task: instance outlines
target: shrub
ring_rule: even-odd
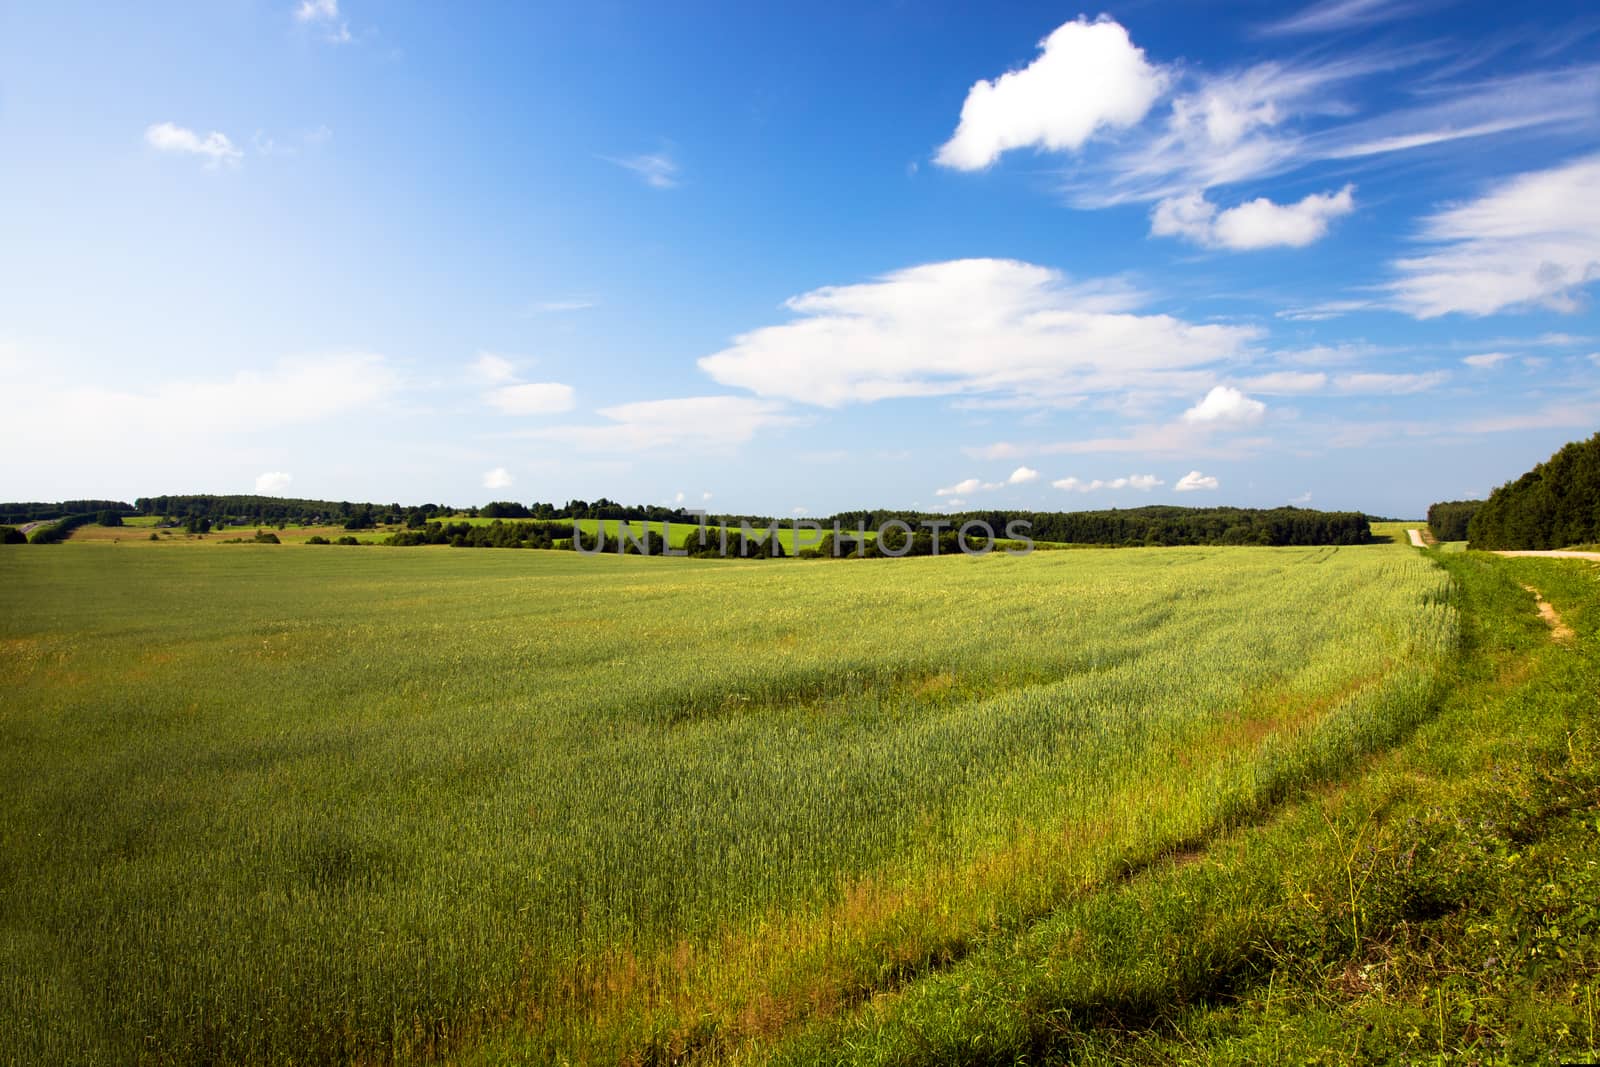
[[[327,538],[320,535],[313,535],[307,539],[305,543],[309,545],[313,544],[318,545],[327,545],[331,543]]]
[[[10,526],[0,526],[0,544],[22,544],[27,542],[27,537],[14,527]]]

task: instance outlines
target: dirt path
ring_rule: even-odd
[[[1581,559],[1600,562],[1600,552],[1557,550],[1500,550],[1494,554],[1510,557],[1539,557]]]
[[[1427,547],[1422,538],[1421,531],[1416,528],[1408,528],[1406,532],[1412,546],[1420,548]]]
[[[1545,600],[1539,590],[1529,585],[1521,584],[1522,588],[1534,595],[1539,613],[1551,630],[1551,636],[1553,640],[1563,642],[1570,641],[1574,636],[1574,631],[1566,625],[1552,605]]]

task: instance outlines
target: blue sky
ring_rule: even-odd
[[[0,5],[0,443],[0,498],[26,499],[259,490],[317,498],[477,503],[599,497],[784,515],[866,506],[1070,509],[1164,503],[1319,506],[1418,516],[1431,500],[1480,495],[1600,425],[1600,17],[1582,6],[1326,0],[1308,6],[1139,2],[1106,7],[927,5],[808,8],[400,4],[345,0],[210,0],[205,3]]]

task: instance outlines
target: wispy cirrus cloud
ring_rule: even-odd
[[[667,151],[622,157],[602,156],[605,161],[632,172],[651,188],[670,189],[679,186],[679,164]]]
[[[1118,23],[1105,19],[1064,23],[1045,40],[1032,64],[971,87],[954,134],[938,151],[936,162],[953,169],[981,170],[1017,148],[1053,152],[1069,157],[1064,189],[1074,207],[1095,208],[1131,202],[1179,201],[1218,187],[1262,180],[1323,161],[1355,161],[1539,128],[1575,136],[1600,129],[1600,66],[1591,63],[1462,81],[1462,69],[1443,49],[1358,47],[1332,58],[1297,55],[1219,70],[1149,57]],[[1275,235],[1267,243],[1304,245],[1315,232],[1318,202],[1290,206],[1257,199],[1237,206],[1252,209],[1238,219],[1244,228],[1234,242],[1205,229],[1214,247],[1263,247],[1248,236],[1252,231]],[[1269,36],[1331,31],[1415,14],[1424,5],[1363,0],[1329,0],[1268,26]],[[1380,98],[1367,90],[1379,76],[1391,90]],[[1187,204],[1193,214],[1209,200]]]
[[[1426,3],[1400,0],[1320,0],[1289,16],[1262,26],[1258,31],[1262,36],[1278,36],[1302,34],[1326,34],[1361,28],[1410,17],[1440,5],[1438,1]]]
[[[744,444],[763,432],[805,425],[807,419],[788,413],[781,403],[748,397],[722,395],[676,398],[630,403],[600,408],[597,412],[604,422],[540,428],[513,433],[507,436],[543,440],[591,452],[644,454],[652,450],[667,448],[711,450]]]
[[[1576,310],[1587,287],[1600,278],[1600,155],[1593,155],[1548,169],[1526,173],[1499,183],[1477,199],[1445,208],[1423,221],[1420,238],[1431,250],[1393,262],[1397,277],[1387,285],[1391,304],[1423,320],[1453,313],[1481,316],[1505,310],[1544,307],[1562,311]]]

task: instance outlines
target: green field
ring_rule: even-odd
[[[802,564],[579,556],[552,552],[299,551],[240,545],[227,552],[122,552],[71,544],[0,552],[1,627],[0,832],[8,867],[0,898],[0,1044],[27,1062],[158,1060],[289,1061],[428,1057],[450,1049],[509,1048],[536,1060],[570,1053],[593,1061],[760,1044],[959,954],[975,939],[1017,928],[1140,864],[1235,825],[1399,737],[1426,714],[1458,627],[1443,574],[1410,549],[1178,549]]]

